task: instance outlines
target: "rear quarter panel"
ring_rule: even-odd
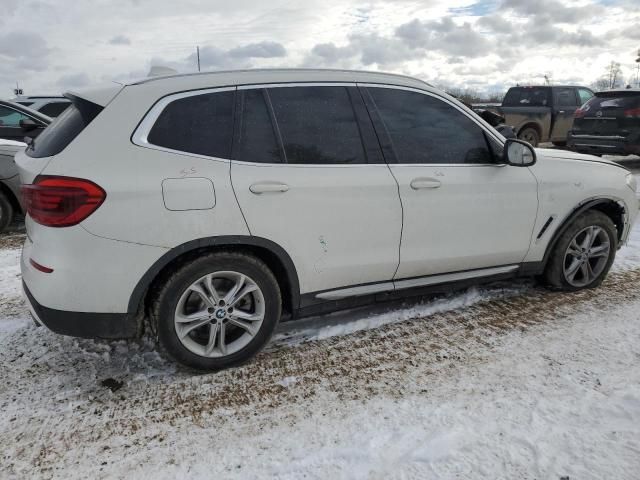
[[[108,193],[104,204],[80,225],[94,235],[111,239],[160,247],[171,248],[195,239],[219,235],[246,235],[248,231],[231,187],[230,178],[230,162],[226,160],[159,151],[134,145],[131,140],[131,136],[146,113],[160,97],[154,88],[134,86],[125,87],[118,95],[65,150],[53,158],[42,173],[52,175],[64,175],[89,179],[102,187]],[[171,211],[165,207],[162,191],[162,181],[167,178],[182,178],[191,176],[210,178],[215,186],[215,208],[205,210]]]

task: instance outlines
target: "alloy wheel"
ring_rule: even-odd
[[[610,241],[607,232],[602,228],[598,226],[590,226],[581,230],[574,236],[566,250],[564,258],[563,271],[566,281],[571,285],[575,287],[584,287],[590,284],[598,278],[606,267],[610,253]]]
[[[205,275],[191,284],[179,298],[174,315],[174,327],[179,341],[191,352],[204,357],[224,357],[238,352],[251,342],[260,329],[265,316],[265,306],[264,295],[255,281],[242,273],[231,271],[221,271]]]

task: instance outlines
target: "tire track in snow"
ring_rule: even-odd
[[[466,363],[484,361],[504,336],[540,327],[549,327],[569,316],[587,312],[605,315],[611,304],[640,299],[640,269],[611,273],[601,288],[569,294],[532,288],[519,295],[483,301],[468,307],[392,324],[343,336],[337,336],[261,353],[254,361],[242,367],[214,374],[197,375],[183,370],[161,372],[156,380],[147,375],[157,362],[152,353],[141,348],[132,354],[124,342],[112,344],[60,337],[33,327],[27,327],[2,339],[4,354],[0,362],[0,376],[5,379],[0,386],[0,436],[4,439],[0,454],[11,472],[25,472],[33,468],[45,473],[61,462],[67,450],[76,444],[107,445],[114,435],[133,447],[163,440],[163,428],[185,423],[197,426],[235,422],[238,416],[249,419],[254,416],[268,422],[261,414],[291,404],[300,404],[317,395],[330,395],[338,401],[365,400],[379,394],[400,398],[406,394],[427,393],[430,378],[453,374]],[[122,390],[112,393],[98,385],[106,373],[119,374],[126,382]],[[42,396],[42,390],[51,391],[51,396]]]

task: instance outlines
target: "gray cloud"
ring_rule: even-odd
[[[528,0],[504,0],[501,8],[510,9],[519,14],[531,17],[536,17],[537,20],[544,18],[553,23],[569,23],[574,24],[592,18],[596,17],[604,12],[604,7],[597,5],[573,6],[565,6],[565,3],[557,0],[538,0],[534,1]]]
[[[0,56],[4,56],[14,60],[28,58],[36,60],[42,59],[47,56],[50,50],[47,46],[46,42],[40,34],[36,33],[17,31],[19,32],[10,32],[4,35],[0,34]]]
[[[423,22],[417,19],[399,26],[395,31],[395,35],[411,47],[438,51],[446,54],[463,57],[476,57],[486,55],[491,45],[485,36],[477,31],[468,23],[457,25],[449,16],[439,21],[433,21]]]
[[[115,36],[110,39],[108,43],[112,45],[129,45],[132,43],[131,42],[130,38],[124,35],[120,34]]]
[[[56,82],[62,89],[83,87],[88,85],[92,82],[89,77],[86,73],[79,73],[75,74],[70,74],[61,76]]]
[[[286,56],[287,52],[283,45],[277,42],[264,41],[259,43],[254,43],[232,49],[228,51],[228,55],[233,58],[274,58]]]

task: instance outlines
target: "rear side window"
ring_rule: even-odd
[[[367,162],[359,129],[349,95],[346,87],[322,86],[311,86],[309,87],[291,87],[273,88],[268,91],[283,143],[287,162],[293,164],[359,164]]]
[[[425,94],[397,89],[377,88],[368,88],[393,145],[399,163],[408,164],[485,164],[493,161],[484,132],[476,123],[452,106],[436,98]]]
[[[184,152],[223,158],[230,158],[233,127],[233,113],[234,91],[228,91],[194,95],[177,99],[168,104],[161,113],[148,135],[148,142],[154,145]]]
[[[234,150],[234,158],[241,161],[265,163],[282,163],[282,153],[270,115],[267,103],[266,91],[259,89],[254,90],[246,90],[238,92],[239,129]]]
[[[39,112],[50,117],[54,118],[58,116],[65,110],[69,107],[70,103],[68,102],[54,102],[45,105],[39,109]]]
[[[99,113],[104,108],[89,101],[76,98],[71,106],[69,107],[48,126],[30,145],[26,151],[27,155],[38,158],[52,156],[59,153],[70,144]]]
[[[546,87],[516,87],[509,89],[503,101],[503,106],[546,106],[550,105],[550,97],[549,99],[550,89]]]

